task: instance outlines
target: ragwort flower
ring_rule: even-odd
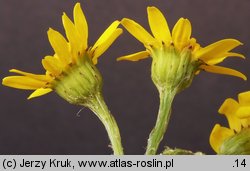
[[[82,95],[82,98],[88,95],[93,91],[99,91],[102,84],[102,78],[95,66],[99,57],[103,54],[122,32],[122,29],[118,28],[119,21],[115,21],[109,26],[92,47],[88,47],[88,26],[83,11],[82,11],[79,3],[77,3],[74,8],[74,24],[64,12],[62,19],[63,24],[66,34],[67,40],[58,32],[50,28],[48,31],[48,39],[55,52],[54,56],[47,56],[42,60],[42,64],[46,72],[44,75],[39,75],[25,72],[13,69],[9,71],[23,76],[10,76],[4,78],[2,84],[10,87],[27,90],[36,90],[27,98],[29,99],[46,94],[54,90],[64,98],[72,103],[80,103],[81,99],[76,99]],[[71,94],[66,96],[65,92]]]
[[[125,18],[120,23],[137,39],[144,44],[146,50],[118,58],[118,61],[123,60],[136,61],[147,58],[150,56],[152,57],[151,74],[152,80],[158,89],[160,98],[160,104],[156,123],[149,136],[146,154],[156,154],[160,143],[163,138],[167,128],[170,117],[172,103],[176,94],[186,88],[191,84],[195,74],[197,74],[202,70],[214,73],[225,74],[239,77],[246,80],[246,76],[238,71],[228,68],[218,66],[216,65],[228,57],[232,56],[244,58],[242,54],[231,52],[232,49],[242,44],[242,43],[234,39],[227,39],[221,40],[205,47],[201,47],[197,42],[196,39],[191,37],[192,28],[189,19],[180,18],[173,28],[172,32],[170,32],[169,27],[165,18],[161,12],[155,7],[147,7],[149,25],[153,35],[149,33],[140,25],[131,19]]]
[[[138,40],[144,44],[146,50],[136,53],[118,58],[117,60],[123,60],[136,61],[147,58],[151,56],[153,60],[152,65],[152,79],[157,86],[166,86],[171,85],[181,89],[185,88],[193,78],[194,73],[197,73],[201,70],[214,73],[231,75],[239,77],[246,80],[246,77],[241,73],[233,69],[217,66],[221,62],[228,57],[232,56],[236,57],[245,58],[242,54],[231,52],[231,50],[240,45],[242,45],[242,43],[234,39],[224,39],[214,43],[205,47],[201,47],[197,42],[196,39],[191,37],[192,28],[189,19],[180,18],[173,28],[172,32],[170,32],[169,27],[165,18],[161,12],[155,7],[147,7],[149,25],[152,32],[153,36],[149,33],[140,25],[131,19],[125,18],[120,23]]]
[[[219,110],[219,113],[225,115],[227,119],[229,124],[229,128],[221,126],[220,124],[216,124],[213,129],[210,136],[210,144],[216,153],[221,154],[250,154],[250,91],[242,93],[241,92],[238,96],[238,102],[231,98],[226,99],[222,105]]]
[[[51,45],[55,52],[54,56],[47,56],[42,60],[42,64],[46,72],[44,75],[39,75],[25,72],[14,69],[9,71],[22,75],[23,76],[13,76],[5,77],[2,82],[3,85],[15,88],[27,90],[36,90],[27,98],[29,99],[43,95],[55,90],[57,94],[72,104],[82,105],[89,108],[95,113],[105,126],[111,142],[114,154],[118,155],[123,154],[119,129],[115,120],[105,103],[102,94],[102,78],[96,66],[99,57],[103,54],[122,32],[122,29],[118,28],[119,21],[114,21],[104,32],[96,42],[93,47],[88,47],[88,25],[79,3],[77,3],[74,8],[74,22],[72,22],[64,12],[62,18],[63,24],[66,34],[67,40],[58,32],[50,28],[48,31],[48,37]]]

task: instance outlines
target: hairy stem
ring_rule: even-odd
[[[123,148],[121,142],[121,138],[118,126],[113,116],[108,109],[108,108],[105,102],[104,101],[103,97],[100,92],[92,98],[91,99],[90,103],[87,105],[97,116],[100,119],[104,126],[108,134],[109,138],[110,139],[112,148],[114,152],[114,155],[123,155]]]
[[[158,114],[157,120],[155,125],[149,136],[148,143],[146,151],[146,155],[154,155],[156,154],[160,143],[163,138],[167,128],[169,121],[171,113],[171,110],[172,102],[176,93],[176,91],[166,89],[162,88],[163,89],[159,89],[160,100],[160,104]]]

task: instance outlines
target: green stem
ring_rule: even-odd
[[[155,126],[151,132],[149,136],[148,143],[146,151],[146,155],[155,155],[158,149],[158,147],[160,143],[163,138],[167,128],[169,121],[171,113],[171,110],[172,102],[176,93],[176,90],[171,90],[164,88],[160,89],[159,90],[160,99],[160,103],[157,120]]]
[[[91,97],[91,102],[87,105],[97,116],[101,121],[106,129],[107,132],[110,140],[111,142],[112,148],[114,152],[114,155],[123,155],[123,147],[122,147],[120,134],[118,126],[113,116],[108,109],[108,108],[103,98],[101,93],[97,93],[92,99]]]

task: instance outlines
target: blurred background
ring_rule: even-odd
[[[49,94],[32,100],[25,100],[32,91],[23,91],[6,87],[0,85],[0,154],[111,154],[112,150],[108,147],[109,141],[103,125],[91,111],[85,108],[77,115],[81,107],[71,105],[54,93]],[[171,28],[180,17],[185,17],[191,20],[193,28],[193,35],[203,47],[224,38],[235,38],[243,42],[244,46],[239,47],[233,51],[246,55],[246,60],[234,58],[226,59],[221,65],[236,69],[250,76],[250,62],[249,58],[250,36],[249,24],[250,18],[250,0],[211,0],[207,1],[195,0],[110,0],[80,0],[89,25],[89,46],[93,44],[112,21],[126,17],[132,18],[148,29],[146,7],[154,5],[160,9],[165,15]],[[136,40],[124,30],[124,33],[99,60],[98,66],[104,78],[104,96],[109,108],[114,115],[119,125],[126,154],[144,154],[148,136],[155,123],[159,102],[158,93],[150,78],[150,70],[151,58],[137,62],[116,62],[117,57],[139,51],[144,49],[143,45]],[[34,73],[45,73],[40,62],[45,55],[54,54],[47,38],[47,31],[50,26],[64,33],[61,21],[61,16],[64,11],[72,18],[72,12],[74,5],[77,1],[69,0],[0,0],[0,78],[10,75],[7,70],[14,68]],[[183,148],[195,151],[202,151],[208,154],[214,154],[209,144],[209,135],[216,122],[227,126],[226,119],[217,112],[224,100],[229,97],[237,98],[237,94],[244,91],[250,90],[250,81],[245,82],[239,78],[202,72],[193,81],[191,87],[177,95],[174,101],[170,123],[165,137],[161,144],[159,152],[163,150],[164,146]]]

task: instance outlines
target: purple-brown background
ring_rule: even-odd
[[[0,154],[111,154],[111,150],[108,146],[109,141],[103,126],[94,114],[87,109],[81,110],[80,117],[76,114],[82,107],[70,105],[54,93],[31,100],[25,100],[31,92],[0,86]],[[238,69],[250,77],[250,62],[249,58],[250,34],[249,24],[250,20],[250,0],[244,0],[151,0],[80,0],[89,24],[89,45],[93,44],[108,25],[115,20],[125,17],[133,18],[148,29],[146,7],[153,5],[158,7],[165,15],[171,28],[180,17],[185,17],[191,20],[193,28],[193,35],[201,45],[205,46],[223,38],[236,38],[243,42],[244,46],[239,47],[235,51],[243,54],[247,57],[246,61],[239,59],[227,59],[222,65]],[[143,60],[139,62],[116,62],[116,58],[123,55],[139,51],[145,49],[142,45],[124,30],[123,34],[100,59],[97,66],[100,70],[104,79],[104,94],[107,104],[114,115],[119,125],[126,154],[143,154],[145,150],[147,137],[155,122],[159,101],[157,91],[150,78],[150,67],[151,59]],[[36,73],[44,73],[40,62],[43,56],[54,53],[48,42],[46,32],[50,26],[62,32],[61,16],[64,11],[72,18],[72,10],[76,1],[68,0],[0,0],[0,78],[9,75],[8,70],[14,68]],[[218,108],[227,97],[236,97],[239,92],[250,90],[250,81],[245,82],[238,78],[201,72],[194,80],[190,88],[179,94],[175,97],[169,128],[161,146],[166,145],[214,154],[209,145],[209,134],[215,123],[227,124],[225,118],[217,113]]]

